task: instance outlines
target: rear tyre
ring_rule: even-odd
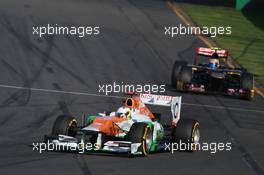
[[[249,90],[253,89],[254,81],[254,76],[251,74],[247,73],[243,73],[241,77],[241,88],[245,90]]]
[[[147,156],[149,153],[151,148],[152,142],[152,130],[148,124],[144,123],[134,123],[131,127],[129,133],[128,131],[127,139],[133,143],[141,143],[140,148],[139,146],[138,150],[140,153],[141,151],[143,156]]]
[[[196,146],[195,145],[199,143],[200,137],[199,125],[198,121],[191,119],[181,119],[177,124],[177,125],[173,130],[172,136],[173,140],[173,142],[178,143],[179,148],[182,152],[183,151],[194,151],[196,150]],[[186,148],[180,148],[182,143],[186,145]],[[187,146],[188,145],[190,146]],[[185,150],[182,150],[183,149]]]
[[[241,77],[240,84],[241,88],[246,91],[246,93],[244,97],[244,98],[248,100],[252,100],[254,97],[254,76],[251,74],[247,73],[243,73]]]
[[[54,123],[52,131],[52,135],[65,135],[75,137],[77,132],[77,122],[72,116],[66,115],[61,115],[59,116],[58,116]]]
[[[187,65],[187,62],[183,61],[175,61],[174,65],[173,66],[171,77],[171,86],[175,88],[176,88],[177,84],[177,82],[179,78],[180,73],[183,66]]]

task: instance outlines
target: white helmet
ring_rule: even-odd
[[[131,109],[127,107],[122,107],[118,108],[118,109],[116,113],[117,116],[123,118],[131,118]]]

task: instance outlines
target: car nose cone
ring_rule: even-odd
[[[211,75],[211,77],[219,79],[224,79],[225,77],[226,76],[222,73],[218,72],[212,72]]]

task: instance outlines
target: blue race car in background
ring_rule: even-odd
[[[240,68],[228,68],[227,65],[228,51],[217,48],[197,48],[197,55],[194,60],[194,65],[189,64],[185,61],[176,61],[173,67],[171,79],[171,85],[179,91],[190,92],[213,92],[222,93],[243,98],[248,100],[253,99],[254,95],[254,76],[246,71]]]

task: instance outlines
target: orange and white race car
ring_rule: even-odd
[[[196,120],[188,119],[180,119],[181,103],[181,96],[169,96],[146,94],[137,94],[131,93],[129,98],[126,99],[124,104],[115,111],[111,112],[105,112],[90,116],[84,115],[82,117],[82,123],[79,127],[75,118],[68,115],[62,115],[57,118],[53,126],[52,133],[45,136],[45,141],[46,143],[55,145],[55,148],[66,150],[82,152],[107,152],[128,153],[131,155],[147,155],[151,152],[164,150],[166,143],[176,142],[189,143],[198,143],[200,137],[199,124]],[[169,107],[171,108],[171,125],[162,125],[159,121],[159,115],[151,112],[147,105],[155,105]]]

